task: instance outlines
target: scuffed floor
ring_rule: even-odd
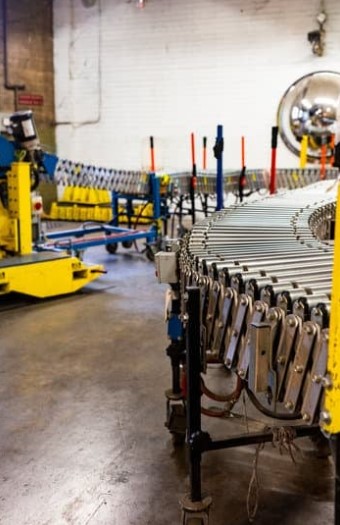
[[[179,499],[188,486],[184,448],[174,449],[171,438],[164,426],[165,404],[164,391],[170,386],[170,368],[165,352],[167,342],[164,315],[164,294],[166,287],[157,284],[153,265],[131,249],[112,256],[100,248],[87,253],[87,258],[104,264],[109,272],[85,290],[73,296],[40,302],[9,302],[9,298],[1,299],[0,392],[0,524],[8,525],[180,525]],[[331,459],[318,459],[305,449],[294,466],[288,454],[282,455],[270,445],[266,445],[259,458],[260,502],[256,524],[329,525],[333,523],[333,472]],[[244,525],[248,524],[246,501],[255,448],[210,452],[203,458],[202,471],[204,489],[213,497],[210,525]],[[232,422],[203,421],[211,431],[225,435]]]

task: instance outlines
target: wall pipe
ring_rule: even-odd
[[[7,0],[2,0],[2,9],[3,31],[3,41],[4,63],[4,85],[5,89],[13,91],[14,97],[14,111],[17,111],[18,107],[17,99],[17,95],[18,91],[21,91],[25,89],[25,84],[12,84],[9,82],[8,67],[8,58],[7,35]]]

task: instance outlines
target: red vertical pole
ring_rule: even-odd
[[[326,144],[322,144],[321,149],[320,168],[320,179],[323,180],[325,179],[326,175],[326,170],[327,150],[327,146]]]
[[[192,162],[192,166],[196,165],[195,154],[195,138],[194,133],[191,133],[191,148]]]
[[[203,170],[206,170],[207,150],[207,137],[203,137]]]
[[[243,169],[245,166],[245,138],[243,135],[241,138],[241,168]]]
[[[335,141],[335,134],[331,134],[330,141],[330,147],[332,154],[329,160],[330,165],[333,166],[334,161],[334,157]]]
[[[277,144],[278,132],[278,128],[279,127],[276,126],[272,127],[271,144],[271,161],[270,180],[270,184],[269,188],[270,194],[274,194],[276,191],[276,160]]]
[[[152,173],[155,173],[155,164],[154,147],[154,143],[153,136],[150,136],[150,148],[151,160],[151,164],[150,169]]]

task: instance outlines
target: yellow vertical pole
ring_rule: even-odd
[[[334,511],[334,525],[340,525],[340,185],[338,185],[337,202],[335,222],[334,254],[331,305],[327,368],[328,376],[326,383],[324,412],[321,415],[321,421],[324,429],[330,436],[335,470]]]
[[[300,157],[300,167],[301,169],[305,168],[307,161],[307,153],[308,141],[308,137],[307,135],[303,135],[301,142]]]
[[[331,304],[330,327],[329,332],[328,355],[327,368],[329,376],[329,383],[325,390],[325,398],[324,411],[322,414],[322,424],[323,428],[327,433],[332,434],[340,433],[340,184],[338,188],[335,227],[334,252]]]
[[[334,255],[333,268],[331,312],[329,332],[327,368],[328,375],[325,385],[325,403],[323,412],[321,414],[321,423],[324,431],[328,433],[331,440],[335,474],[334,479],[335,483],[334,492],[334,525],[340,525],[340,184],[338,184],[337,204],[335,218]]]
[[[32,224],[31,209],[30,186],[31,182],[30,177],[30,163],[18,162],[11,165],[11,169],[7,176],[8,188],[8,206],[10,219],[16,221],[18,226],[18,253],[22,255],[30,254],[32,251]]]

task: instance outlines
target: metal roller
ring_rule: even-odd
[[[185,282],[196,282],[201,288],[202,307],[201,312],[204,337],[202,337],[202,355],[205,363],[218,360],[245,381],[253,399],[267,413],[279,418],[286,415],[311,424],[318,421],[323,390],[318,382],[317,389],[312,379],[324,366],[330,303],[332,265],[333,261],[332,230],[335,214],[336,184],[328,181],[321,181],[302,189],[295,189],[273,196],[261,197],[221,211],[197,224],[182,242],[178,258],[181,278]],[[311,170],[306,176],[305,180],[314,176]]]

